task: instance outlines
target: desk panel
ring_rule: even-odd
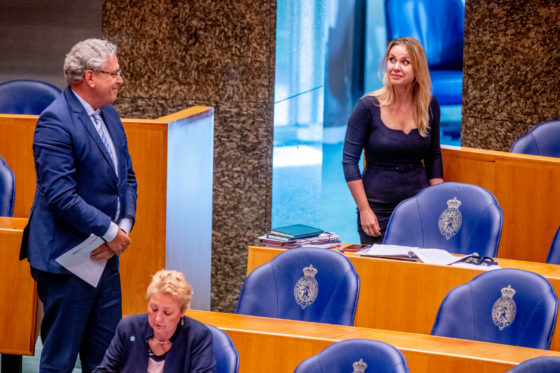
[[[301,361],[318,353],[331,344],[338,341],[355,338],[362,338],[379,340],[392,345],[399,349],[405,357],[411,372],[452,372],[456,373],[469,372],[504,372],[523,361],[538,356],[560,356],[560,352],[542,350],[418,334],[365,328],[287,320],[212,312],[188,310],[187,315],[204,323],[213,325],[225,331],[230,336],[240,355],[240,372],[292,372]]]
[[[430,333],[441,302],[447,293],[453,288],[469,281],[484,271],[480,270],[452,267],[402,261],[362,257],[353,253],[344,253],[354,265],[359,276],[361,284],[360,295],[354,325],[364,327],[426,334]],[[560,294],[560,266],[551,264],[527,262],[508,259],[498,259],[499,265],[504,268],[516,268],[539,273],[550,281],[557,294]],[[257,247],[249,247],[247,274],[255,268],[267,262],[285,250]],[[560,351],[560,323],[557,322],[550,349]]]
[[[445,180],[476,184],[487,189],[495,195],[503,211],[504,216],[502,234],[497,257],[541,262],[545,262],[553,237],[560,223],[560,199],[554,197],[560,193],[560,159],[556,158],[460,147],[450,147],[442,146],[442,152]]]
[[[33,355],[35,348],[35,338],[37,295],[35,283],[30,274],[30,268],[27,261],[19,261],[19,252],[22,231],[28,219],[16,219],[0,217],[0,262],[2,266],[0,273],[0,297],[3,303],[0,309],[0,325],[2,329],[0,336],[0,354]]]
[[[213,144],[208,141],[213,140],[213,109],[209,107],[192,107],[158,119],[122,119],[138,184],[137,212],[134,229],[131,233],[131,245],[120,259],[120,268],[123,298],[123,315],[145,312],[146,306],[144,295],[152,274],[161,269],[171,267],[186,273],[196,272],[185,267],[189,265],[195,266],[197,276],[189,280],[198,290],[193,301],[193,306],[206,305],[209,309],[210,297],[211,213],[212,205],[212,176]],[[0,114],[0,144],[1,154],[16,175],[16,196],[14,210],[14,217],[27,218],[33,202],[36,184],[32,145],[37,115]],[[191,141],[205,144],[203,152],[183,141],[183,151],[170,158],[169,145],[178,142],[183,133],[191,133]],[[170,252],[189,253],[196,252],[199,256],[189,262],[176,260],[166,264],[166,257]],[[170,239],[177,230],[188,233],[191,240],[183,240],[168,247]],[[180,212],[173,215],[173,223],[177,225],[196,218],[198,223],[179,227],[169,226],[169,213],[173,208]],[[169,182],[169,176],[176,174],[191,176],[190,183]],[[204,175],[194,179],[192,169]],[[198,200],[198,205],[192,204],[188,198]],[[190,131],[194,128],[200,129],[194,136]],[[185,191],[185,185],[191,189]],[[196,166],[190,167],[193,162]]]

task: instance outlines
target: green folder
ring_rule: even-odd
[[[317,236],[325,231],[318,228],[302,224],[296,224],[274,228],[268,233],[275,236],[286,237],[292,239],[297,239],[310,237]]]

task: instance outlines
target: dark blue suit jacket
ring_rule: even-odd
[[[28,257],[31,266],[37,269],[53,273],[70,273],[56,262],[56,258],[84,240],[92,233],[98,236],[105,234],[112,219],[117,222],[124,216],[129,216],[134,221],[136,210],[137,186],[128,149],[126,137],[120,118],[111,104],[101,108],[101,113],[116,149],[118,160],[118,179],[109,154],[86,111],[68,86],[39,117],[35,130],[33,146],[37,183],[34,202],[31,209],[27,232],[28,236],[23,240],[21,257]],[[118,199],[120,199],[120,217],[115,217]]]
[[[153,336],[153,330],[149,324],[147,313],[128,317],[121,320],[111,343],[100,366],[95,369],[94,373],[116,372],[127,373],[147,372],[149,346],[147,340]],[[203,324],[196,320],[183,316],[172,339],[173,345],[166,355],[163,373],[187,373],[191,372],[200,373],[209,373],[216,372],[216,365],[213,348],[213,341],[211,331]]]

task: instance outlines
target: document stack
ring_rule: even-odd
[[[325,231],[321,229],[302,224],[294,224],[273,229],[265,235],[257,238],[265,247],[282,248],[289,249],[302,247],[325,248],[332,248],[340,246],[340,237],[333,233]]]

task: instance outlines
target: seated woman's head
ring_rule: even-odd
[[[148,302],[148,321],[154,332],[154,336],[159,339],[168,340],[173,334],[179,322],[190,304],[193,292],[191,287],[183,274],[177,271],[169,270],[160,270],[153,276],[152,281],[148,287],[146,295]]]

